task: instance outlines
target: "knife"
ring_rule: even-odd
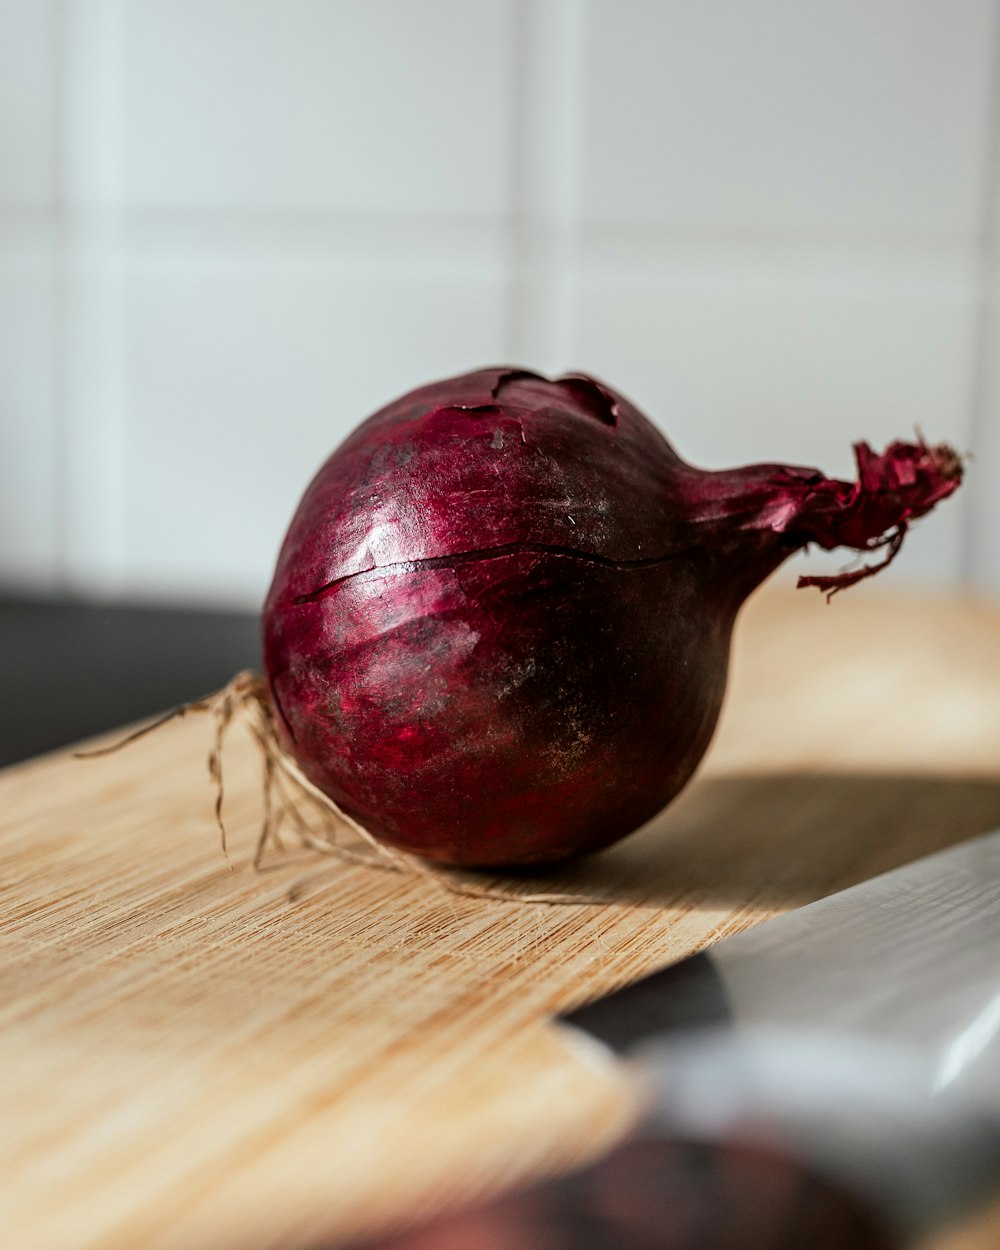
[[[754,1250],[758,1247],[810,1250],[908,1246],[959,1219],[1000,1184],[1000,831],[984,835],[768,921],[559,1018],[570,1039],[600,1062],[626,1062],[641,1090],[645,1116],[630,1140],[589,1169],[380,1245],[407,1250],[483,1245],[505,1250],[646,1250]]]

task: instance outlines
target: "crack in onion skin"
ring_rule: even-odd
[[[656,429],[625,398],[581,374],[550,381],[526,370],[496,367],[414,390],[365,421],[325,463],[307,490],[285,540],[263,614],[265,674],[281,740],[308,778],[379,839],[432,860],[481,868],[548,862],[611,845],[659,812],[689,780],[709,744],[722,703],[733,622],[745,597],[793,552],[810,544],[896,554],[909,524],[953,491],[961,480],[961,461],[948,447],[895,443],[881,455],[858,443],[859,482],[842,482],[810,469],[768,464],[708,473],[683,462]],[[800,579],[830,594],[876,571],[877,566],[828,578]]]

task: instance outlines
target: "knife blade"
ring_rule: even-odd
[[[686,1141],[775,1140],[805,1165],[875,1204],[909,1240],[946,1222],[998,1182],[1000,1168],[1000,841],[1000,830],[932,855],[759,925],[560,1017],[560,1023],[630,1061],[645,1092],[647,1129]]]
[[[994,831],[774,918],[559,1018],[622,1053],[651,1038],[685,1030],[766,1028],[859,1035],[917,1049],[934,1062],[934,1090],[962,1084],[1000,1098],[1000,833]]]

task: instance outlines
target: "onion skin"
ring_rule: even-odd
[[[326,462],[306,492],[285,540],[263,614],[265,674],[279,737],[309,779],[379,839],[428,859],[478,868],[551,862],[612,844],[658,813],[689,780],[709,744],[722,704],[733,621],[745,597],[789,555],[810,543],[895,553],[908,524],[958,487],[961,462],[949,448],[895,443],[881,456],[858,444],[859,483],[826,479],[816,470],[765,464],[712,474],[685,464],[640,412],[606,386],[577,374],[552,382],[521,369],[487,369],[413,391],[365,421]],[[832,593],[875,569],[801,581]]]

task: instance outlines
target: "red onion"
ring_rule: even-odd
[[[525,370],[495,367],[419,388],[370,417],[327,460],[309,487],[289,528],[264,611],[264,664],[279,737],[308,778],[378,839],[437,861],[481,867],[543,862],[604,847],[634,830],[666,805],[689,779],[711,740],[724,692],[732,623],[745,597],[792,553],[811,544],[895,555],[909,523],[954,491],[961,479],[960,458],[946,446],[894,443],[881,455],[857,443],[858,483],[828,479],[815,470],[766,463],[712,473],[687,465],[636,407],[601,383],[578,374],[551,381]],[[831,593],[877,571],[880,565],[837,576],[799,579]]]

